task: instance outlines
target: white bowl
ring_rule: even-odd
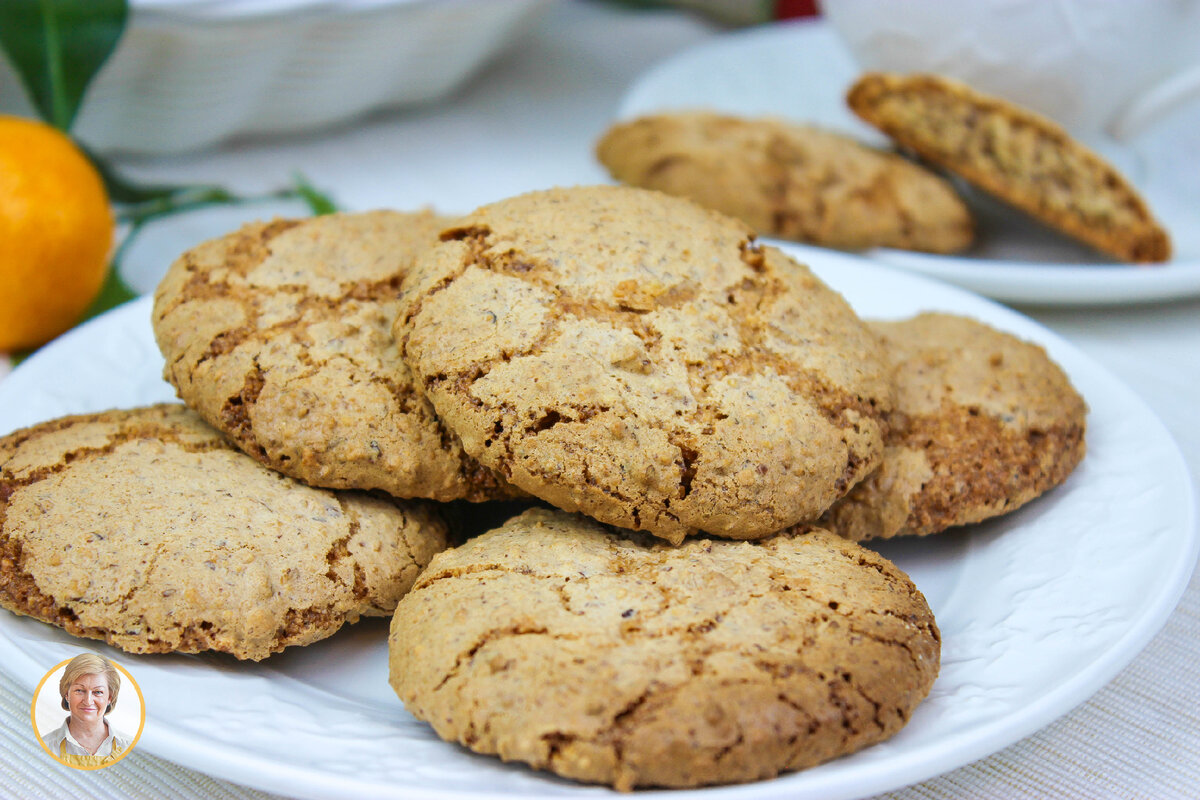
[[[133,0],[126,34],[89,89],[72,132],[96,150],[160,154],[194,151],[237,135],[289,133],[326,126],[378,108],[406,106],[436,100],[457,88],[516,35],[550,0]],[[0,57],[0,112],[32,113],[9,65]]]

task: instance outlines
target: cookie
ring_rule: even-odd
[[[442,242],[419,257],[406,281],[395,333],[406,359],[444,424],[459,436],[467,453],[520,488],[560,508],[627,528],[645,530],[676,543],[700,531],[733,538],[756,538],[818,515],[876,465],[882,452],[882,418],[891,405],[891,387],[876,339],[841,297],[776,248],[758,246],[745,224],[678,198],[630,187],[598,186],[533,192],[485,206],[441,234]]]
[[[884,342],[895,375],[897,398],[881,466],[828,511],[819,523],[852,540],[928,534],[1010,512],[1066,480],[1085,454],[1086,405],[1066,376],[1041,347],[968,318],[930,312],[904,321],[871,323]]]
[[[365,616],[388,615],[434,553],[446,547],[446,528],[430,504],[311,488],[259,465],[182,405],[168,404],[137,409],[66,417],[19,430],[0,439],[0,606],[61,627],[73,635],[100,639],[131,653],[218,651],[257,661],[288,646],[310,644]]]
[[[1161,262],[1171,258],[1170,237],[1129,182],[1101,157],[1071,137],[1055,123],[1031,111],[974,90],[961,83],[937,76],[867,73],[852,86],[846,100],[856,114],[920,156],[943,167],[1050,226],[1117,259],[1134,262]]]
[[[900,156],[875,150],[837,133],[773,118],[745,118],[700,111],[653,114],[612,126],[597,143],[596,155],[617,181],[682,196],[745,221],[760,234],[845,249],[858,249],[879,246],[944,253],[964,251],[973,240],[973,218],[949,182]]]
[[[906,723],[935,680],[940,660],[940,635],[924,597],[900,570],[880,556],[822,530],[749,542],[692,538],[677,548],[638,534],[621,535],[579,515],[536,509],[436,557],[395,611],[389,639],[390,682],[408,710],[449,741],[577,780],[611,785],[623,791],[642,786],[685,787],[759,780],[819,763],[889,738]]]
[[[172,265],[156,291],[152,325],[165,360],[164,375],[183,401],[262,463],[311,485],[334,488],[380,489],[399,497],[481,500],[513,494],[497,476],[465,455],[455,437],[442,427],[400,358],[390,334],[400,282],[417,251],[432,243],[448,219],[431,214],[381,211],[252,224],[188,251]]]

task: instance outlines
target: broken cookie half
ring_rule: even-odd
[[[967,181],[1052,227],[1115,258],[1132,262],[1160,262],[1170,260],[1171,248],[1169,233],[1154,217],[1144,199],[1115,168],[1052,121],[1029,110],[939,75],[866,73],[849,89],[846,100],[851,109],[862,118],[920,157],[957,174]]]

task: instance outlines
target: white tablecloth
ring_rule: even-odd
[[[277,187],[299,168],[318,186],[330,189],[346,209],[434,207],[445,212],[465,211],[507,195],[548,186],[608,181],[590,151],[596,136],[608,124],[626,87],[636,76],[662,58],[720,33],[715,25],[677,11],[638,12],[618,7],[575,2],[557,7],[469,88],[441,104],[402,113],[383,114],[331,131],[273,142],[246,142],[187,157],[122,161],[125,170],[149,181],[218,182],[249,192]],[[925,783],[885,795],[900,800],[943,798],[1200,798],[1200,634],[1200,583],[1194,575],[1183,601],[1156,638],[1116,679],[1077,709],[1036,734],[996,754]],[[1179,442],[1194,477],[1200,474],[1200,300],[1137,307],[1069,310],[1019,309],[1058,332],[1126,382],[1153,408]],[[136,751],[114,768],[93,772],[72,771],[47,759],[30,733],[28,692],[5,675],[0,669],[0,798],[265,798],[267,794],[212,778]],[[200,240],[226,232],[240,220],[288,210],[254,208],[194,214],[157,225],[131,252],[125,275],[144,291],[151,289],[173,256]]]

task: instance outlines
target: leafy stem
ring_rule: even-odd
[[[258,195],[237,195],[222,187],[213,185],[191,185],[138,188],[115,175],[105,164],[100,170],[112,196],[137,197],[141,199],[116,205],[117,223],[130,226],[111,260],[111,271],[116,273],[127,250],[145,225],[158,218],[211,206],[236,205],[283,200],[298,200],[307,204],[311,213],[319,215],[336,212],[337,206],[327,195],[317,190],[299,173],[294,174],[292,186]],[[93,162],[99,163],[93,155]]]
[[[215,205],[236,205],[277,200],[299,200],[307,203],[314,214],[330,213],[335,207],[330,199],[297,178],[296,184],[290,187],[258,195],[239,196],[222,187],[213,185],[194,185],[175,187],[170,193],[149,198],[140,202],[117,206],[117,222],[138,226],[159,217]]]

